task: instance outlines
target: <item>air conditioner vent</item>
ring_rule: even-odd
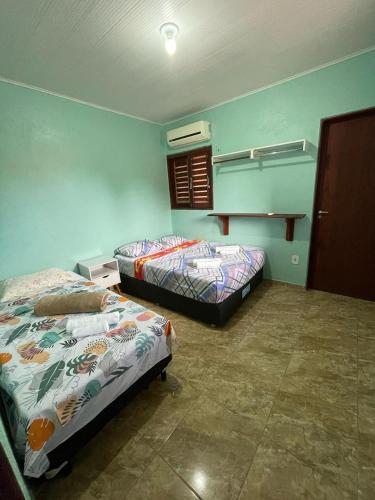
[[[205,121],[198,121],[188,125],[171,130],[167,132],[167,142],[170,147],[175,148],[183,146],[200,142],[207,141],[211,138],[210,127],[209,122]]]

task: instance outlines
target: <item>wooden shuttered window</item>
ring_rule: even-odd
[[[213,209],[211,151],[211,147],[206,147],[175,155],[171,155],[167,157],[169,182],[171,205],[173,209],[179,208],[202,209]]]

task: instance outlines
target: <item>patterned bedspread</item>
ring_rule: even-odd
[[[62,294],[103,290],[91,282],[79,281],[40,293],[36,296],[0,304],[0,386],[18,457],[24,461],[24,474],[33,477],[38,477],[49,468],[47,453],[84,426],[153,366],[170,354],[171,325],[166,319],[125,298],[115,294],[110,294],[105,312],[119,311],[121,320],[118,326],[104,335],[87,337],[78,341],[66,332],[64,317],[37,317],[33,315],[33,306],[40,297],[49,293]]]
[[[250,280],[263,266],[265,261],[265,252],[260,248],[242,245],[240,248],[240,252],[234,255],[218,255],[215,251],[215,247],[223,244],[201,241],[196,244],[150,261],[144,263],[143,270],[143,280],[178,294],[206,303],[220,303]],[[193,259],[201,257],[220,257],[222,260],[221,267],[198,269],[191,265]],[[135,259],[117,254],[115,255],[118,260],[121,273],[135,278]]]

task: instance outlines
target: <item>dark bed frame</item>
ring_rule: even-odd
[[[121,288],[123,292],[150,301],[167,308],[184,314],[193,318],[215,326],[223,326],[229,318],[258,284],[263,280],[263,267],[245,284],[241,288],[237,290],[221,303],[204,303],[188,297],[183,296],[147,282],[120,273],[121,279]]]
[[[50,464],[49,471],[60,468],[62,474],[71,472],[71,460],[77,452],[93,438],[101,429],[111,419],[141,391],[148,388],[149,384],[160,375],[162,380],[166,380],[166,373],[165,369],[172,359],[172,355],[169,355],[151,368],[132,385],[110,404],[101,411],[96,417],[49,453],[47,454]],[[2,418],[11,443],[12,439],[6,414],[2,399],[0,398],[1,412]],[[40,481],[43,477],[39,478],[28,478],[31,482]],[[65,463],[64,467],[60,467]],[[23,464],[21,464],[21,471]]]

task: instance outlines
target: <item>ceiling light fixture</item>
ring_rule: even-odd
[[[165,46],[166,52],[170,55],[171,55],[175,54],[176,50],[176,38],[179,31],[179,30],[178,26],[174,23],[169,22],[162,25],[161,24],[160,31],[161,35],[164,37],[165,41]]]

